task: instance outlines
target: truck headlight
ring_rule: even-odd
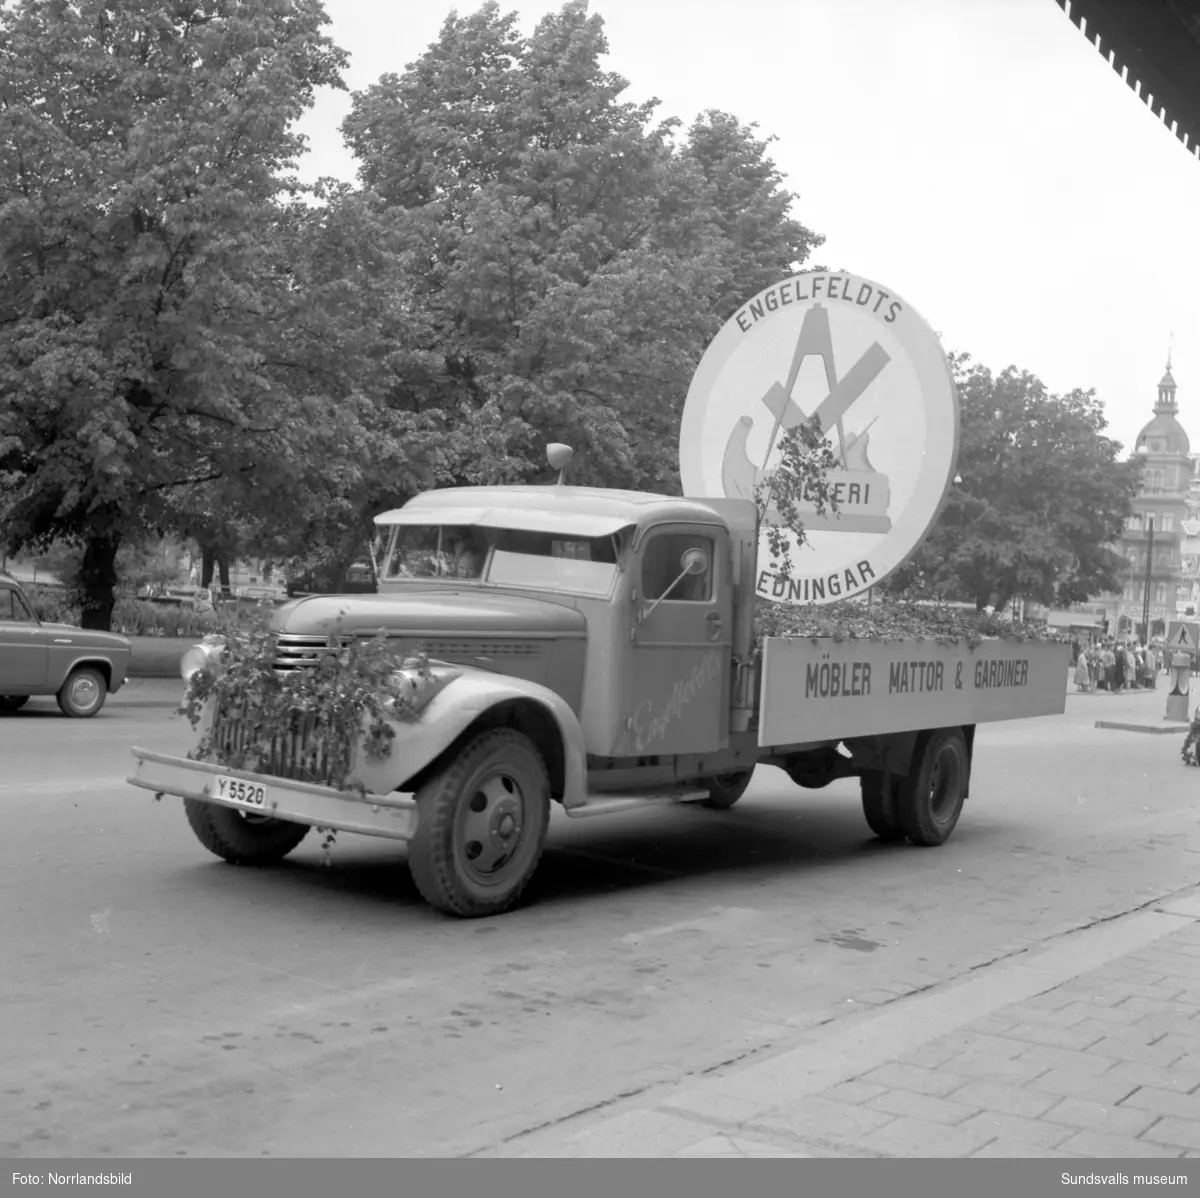
[[[220,641],[206,639],[185,652],[181,660],[181,676],[186,683],[199,671],[205,669],[214,669],[218,666],[225,647]]]
[[[422,669],[418,666],[406,666],[390,674],[389,681],[392,692],[390,704],[394,706],[402,704],[412,711],[421,711],[443,689],[463,673],[459,669],[440,667]]]

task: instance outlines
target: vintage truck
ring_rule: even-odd
[[[431,658],[419,718],[395,721],[391,754],[356,761],[360,793],[328,786],[295,741],[276,746],[257,773],[135,748],[134,786],[183,798],[191,827],[208,850],[233,863],[270,862],[286,856],[313,826],[405,841],[413,880],[430,905],[459,917],[488,916],[513,907],[537,869],[554,804],[573,819],[683,801],[728,810],[742,797],[758,765],[778,766],[803,788],[857,775],[865,818],[877,836],[933,847],[950,837],[968,794],[976,723],[1064,711],[1068,646],[995,640],[980,644],[756,638],[758,511],[753,501],[692,499],[560,485],[445,489],[418,495],[402,508],[380,515],[379,594],[299,599],[277,612],[278,671],[305,669],[329,648],[335,620],[343,637],[387,632],[400,655],[423,651]],[[226,745],[245,735],[235,717],[208,704],[200,726]],[[218,645],[201,648],[184,669],[221,665]]]

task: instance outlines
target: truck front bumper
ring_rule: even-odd
[[[418,825],[415,799],[397,794],[362,796],[329,788],[156,753],[136,747],[131,751],[137,763],[135,773],[126,780],[134,786],[154,792],[157,797],[168,794],[316,827],[404,841],[410,840]],[[217,795],[217,778],[239,779],[265,791],[265,802],[252,804]]]

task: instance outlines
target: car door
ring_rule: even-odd
[[[680,524],[652,527],[635,554],[636,587],[626,705],[626,756],[708,753],[725,746],[728,739],[732,629],[732,560],[728,532],[723,527]],[[685,553],[696,548],[704,553],[709,563],[705,572],[680,579]]]
[[[0,694],[32,692],[45,686],[48,666],[48,648],[45,631],[38,622],[19,591],[0,582]]]

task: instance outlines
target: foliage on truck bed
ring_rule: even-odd
[[[338,789],[363,791],[351,774],[359,743],[370,758],[388,757],[395,731],[389,719],[415,719],[412,685],[396,677],[400,668],[426,674],[429,662],[424,656],[400,659],[382,633],[369,639],[342,637],[335,626],[327,650],[317,651],[313,667],[278,671],[278,635],[265,618],[246,628],[228,627],[220,638],[222,650],[219,666],[200,670],[189,679],[180,711],[195,728],[201,721],[204,705],[211,701],[227,727],[230,720],[236,721],[239,733],[232,745],[219,733],[220,723],[212,724],[188,755],[192,758],[255,772],[282,750],[320,766],[320,776],[310,779]]]
[[[944,645],[965,642],[972,650],[986,639],[1059,642],[1070,640],[1068,636],[1039,624],[1015,622],[984,612],[976,613],[939,602],[906,597],[880,596],[870,603],[854,600],[820,606],[794,606],[757,600],[756,629],[758,638],[775,637],[873,641],[932,640]]]

